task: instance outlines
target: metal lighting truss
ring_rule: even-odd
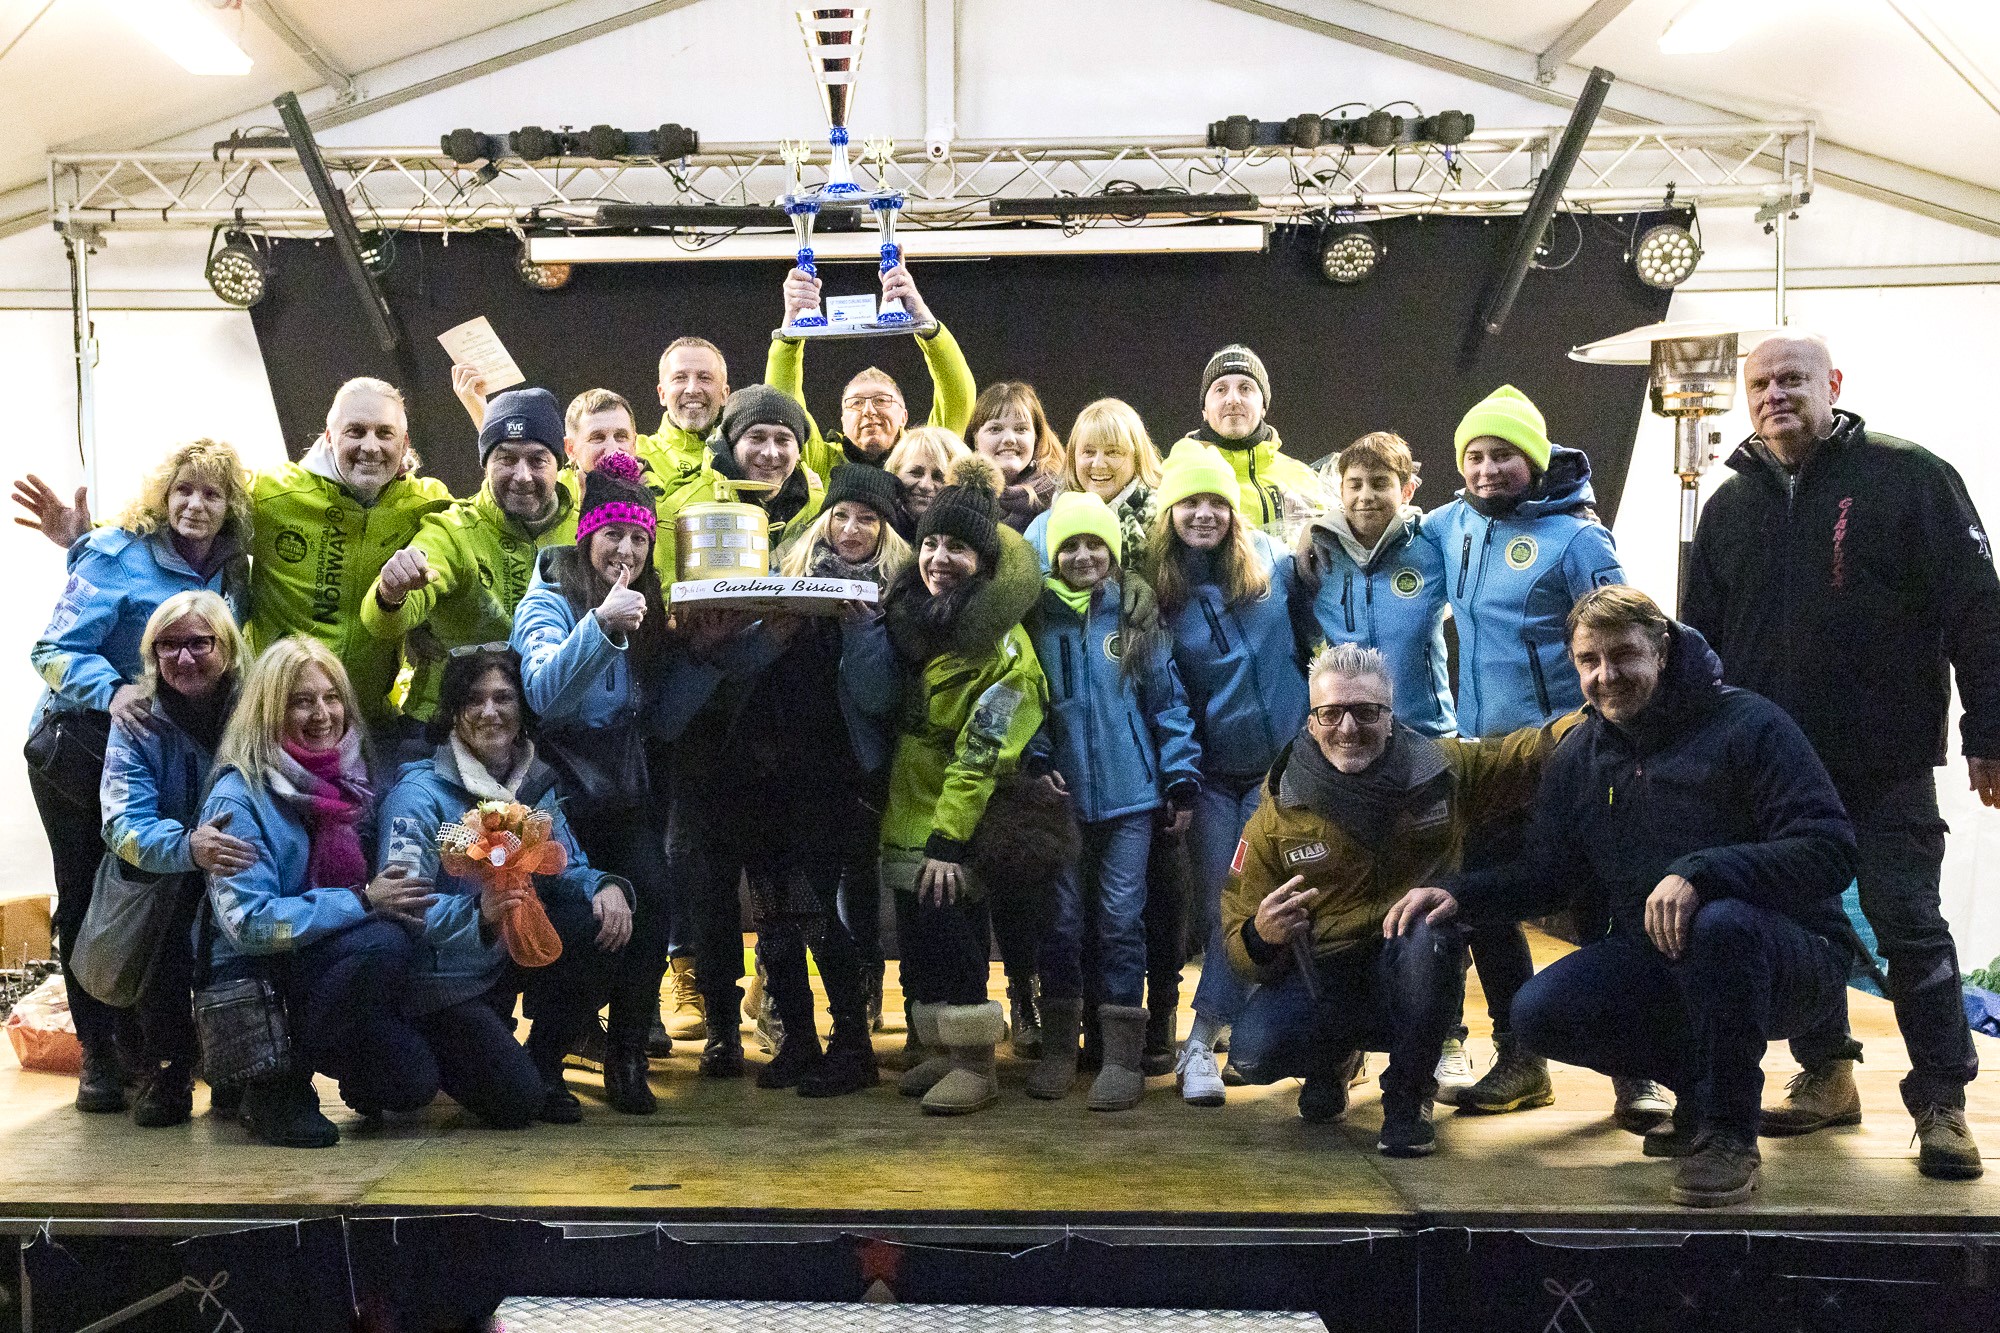
[[[913,229],[992,226],[991,201],[1138,191],[1255,195],[1259,207],[1230,216],[1276,223],[1336,215],[1495,214],[1521,211],[1562,127],[1479,131],[1457,146],[1262,148],[1236,153],[1189,138],[1015,142],[964,140],[934,161],[921,141],[864,143],[856,167],[865,189],[886,186],[906,193],[905,224]],[[458,163],[429,148],[322,148],[328,167],[360,227],[432,230],[588,226],[603,203],[774,205],[788,186],[782,144],[709,144],[697,155],[667,164],[649,160]],[[52,154],[49,169],[51,217],[61,228],[152,229],[230,225],[275,232],[324,230],[324,218],[290,149],[222,147],[217,150]],[[1815,132],[1806,122],[1596,128],[1562,198],[1569,209],[1614,212],[1662,205],[1795,207],[1811,197]],[[1120,224],[1116,217],[1067,226]]]

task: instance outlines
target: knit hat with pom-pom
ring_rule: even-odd
[[[579,547],[599,528],[614,522],[630,523],[642,527],[650,536],[656,536],[657,523],[653,496],[643,483],[641,465],[631,454],[613,451],[601,456],[594,467],[584,475],[576,542]]]
[[[940,491],[922,516],[917,529],[917,541],[920,546],[924,538],[938,533],[956,538],[973,548],[980,558],[982,571],[991,573],[998,558],[1000,543],[998,494],[1000,486],[999,473],[990,460],[976,453],[960,459],[952,467],[951,484]]]

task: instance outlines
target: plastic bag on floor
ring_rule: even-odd
[[[5,1021],[6,1033],[22,1069],[77,1076],[81,1073],[82,1055],[61,974],[57,972],[15,1003]]]

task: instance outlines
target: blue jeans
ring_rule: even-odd
[[[1143,1001],[1146,966],[1145,912],[1148,868],[1154,820],[1149,811],[1082,825],[1082,852],[1078,862],[1064,870],[1056,884],[1053,916],[1039,945],[1039,967],[1044,995],[1079,998],[1084,991],[1081,963],[1086,914],[1094,917],[1096,956],[1103,1003],[1135,1007]],[[1095,912],[1088,912],[1092,895],[1086,895],[1086,884],[1095,885]]]
[[[1189,850],[1204,909],[1206,950],[1193,1004],[1197,1016],[1225,1024],[1234,1023],[1251,991],[1251,983],[1239,976],[1230,964],[1222,936],[1220,901],[1230,873],[1230,865],[1245,824],[1261,803],[1262,781],[1260,777],[1241,790],[1232,780],[1205,775],[1196,803],[1189,835]]]
[[[1845,1019],[1847,951],[1777,912],[1728,898],[1699,908],[1681,961],[1669,961],[1644,935],[1617,933],[1549,964],[1519,992],[1513,1008],[1514,1030],[1530,1051],[1617,1077],[1642,1077],[1659,1081],[1699,1107],[1703,1129],[1721,1128],[1753,1139],[1758,1130],[1763,1079],[1761,1063],[1768,1042],[1820,1030]]]
[[[1464,987],[1465,947],[1461,930],[1420,925],[1412,934],[1388,940],[1373,937],[1315,961],[1320,994],[1316,1000],[1298,969],[1253,991],[1235,1020],[1230,1055],[1247,1082],[1260,1085],[1288,1077],[1338,1076],[1344,1060],[1357,1050],[1387,1051],[1391,1060],[1380,1081],[1385,1097],[1413,1100],[1435,1094],[1435,1068],[1444,1040],[1456,1025]]]

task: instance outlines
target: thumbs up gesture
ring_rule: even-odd
[[[631,570],[627,568],[621,570],[595,613],[600,626],[607,634],[622,636],[634,632],[641,625],[646,609],[645,599],[641,593],[630,587]]]

